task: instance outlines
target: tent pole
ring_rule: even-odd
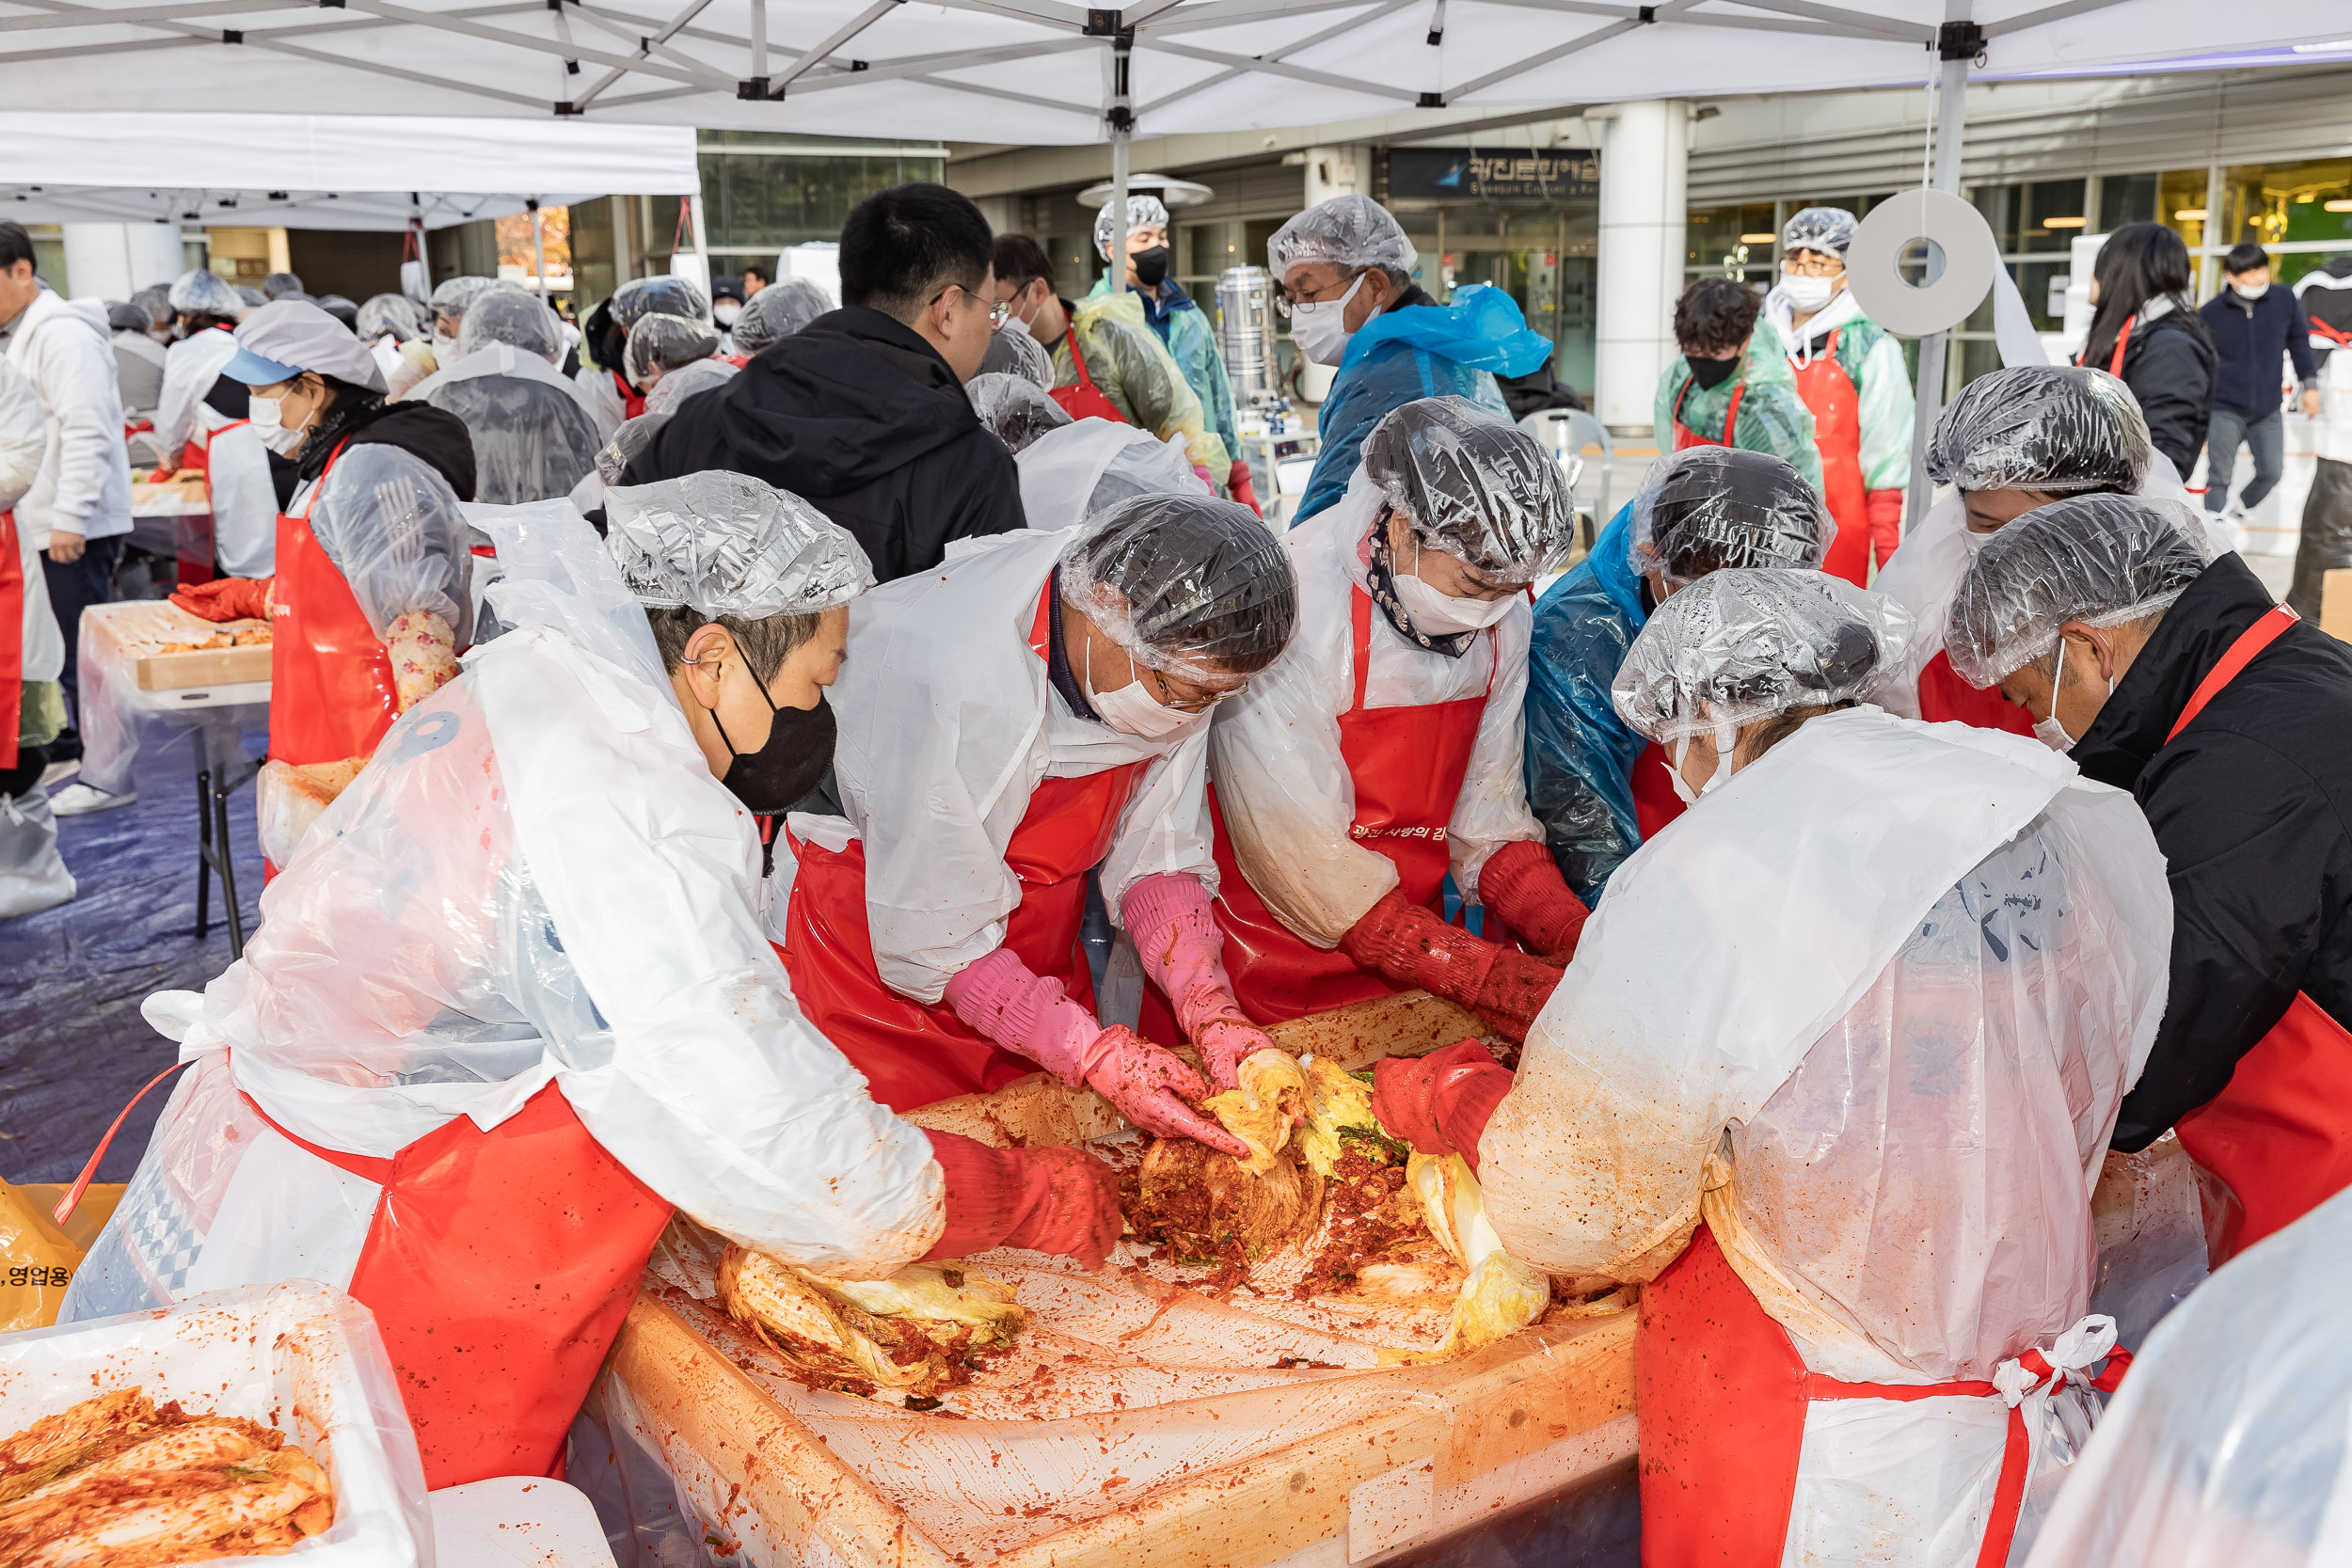
[[[713,279],[709,260],[705,219],[704,199],[699,185],[690,199],[691,236],[695,252],[701,262],[703,285],[707,293],[712,284]]]
[[[427,231],[422,220],[420,192],[411,192],[411,214],[410,222],[422,286],[429,301],[433,285],[427,244]]]
[[[527,208],[532,221],[534,265],[534,273],[543,303],[548,299],[548,289],[545,254],[540,214],[540,203],[536,197],[527,198]]]
[[[1130,172],[1130,141],[1133,119],[1129,91],[1129,73],[1132,35],[1122,34],[1113,41],[1113,100],[1109,117],[1112,128],[1112,182],[1111,204],[1113,215],[1110,254],[1107,260],[1107,290],[1114,294],[1124,292],[1128,229],[1128,195]]]
[[[1959,191],[1964,120],[1965,90],[1970,64],[1983,46],[1984,31],[1969,19],[1972,0],[1947,0],[1946,16],[1937,45],[1941,61],[1931,188],[1957,195]],[[1933,487],[1926,470],[1929,442],[1942,407],[1950,332],[1946,329],[1921,340],[1905,532],[1916,528],[1931,503]]]

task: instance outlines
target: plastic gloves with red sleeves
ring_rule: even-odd
[[[217,623],[248,618],[268,619],[274,578],[227,578],[177,590],[169,595],[170,602],[192,614]]]
[[[1500,1034],[1518,1042],[1522,1039],[1564,973],[1561,968],[1450,927],[1426,909],[1407,903],[1401,892],[1393,889],[1343,937],[1340,948],[1359,966],[1400,985],[1418,987],[1478,1013]]]
[[[1516,841],[1495,849],[1478,874],[1477,890],[1485,909],[1500,917],[1510,930],[1551,963],[1565,965],[1573,955],[1590,911],[1568,888],[1548,848],[1538,841]]]
[[[1375,1063],[1372,1110],[1383,1128],[1424,1154],[1461,1153],[1475,1172],[1479,1140],[1490,1117],[1512,1086],[1513,1074],[1499,1065],[1484,1046],[1474,1039],[1462,1041],[1420,1058],[1387,1058]]]
[[[1254,481],[1247,460],[1235,457],[1230,468],[1227,486],[1231,499],[1262,513],[1259,503],[1254,494]]]
[[[1092,1086],[1137,1127],[1159,1135],[1189,1137],[1228,1153],[1246,1156],[1248,1147],[1191,1107],[1210,1092],[1198,1074],[1169,1052],[1146,1042],[1124,1027],[1103,1028],[1091,1013],[1067,996],[1060,981],[1035,975],[1010,949],[999,948],[964,968],[946,986],[944,998],[965,1025],[995,1043],[1039,1063],[1072,1086]]]
[[[1001,1150],[960,1135],[926,1131],[945,1178],[946,1229],[923,1260],[960,1258],[1007,1244],[1072,1258],[1089,1270],[1099,1268],[1120,1235],[1122,1224],[1116,1180],[1108,1167],[1084,1149],[1066,1147]]]
[[[1248,1021],[1235,998],[1221,958],[1223,933],[1215,921],[1207,888],[1195,875],[1166,872],[1138,879],[1121,898],[1121,919],[1148,977],[1160,987],[1186,1037],[1199,1048],[1217,1089],[1235,1088],[1240,1061],[1256,1051],[1279,1048],[1271,1037]]]

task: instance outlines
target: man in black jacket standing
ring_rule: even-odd
[[[2283,472],[2283,421],[2280,410],[2280,367],[2282,353],[2292,356],[2305,416],[2316,418],[2319,410],[2318,382],[2303,312],[2292,292],[2272,285],[2268,257],[2260,245],[2249,242],[2233,248],[2224,259],[2225,287],[2199,309],[2215,344],[2217,356],[2206,444],[2207,472],[2206,511],[2219,516],[2229,505],[2236,452],[2241,440],[2250,449],[2255,473],[2230,515],[2233,519],[2255,508],[2278,483]]]
[[[2132,496],[2074,497],[2029,512],[1989,539],[1970,567],[1950,613],[1947,646],[1954,667],[1978,687],[1994,684],[2037,720],[2037,736],[2069,752],[2087,777],[2135,793],[2164,853],[2174,918],[2168,1006],[2137,1083],[2123,1101],[2111,1143],[2124,1152],[2141,1149],[2169,1129],[2234,1198],[2208,1211],[2221,1230],[2214,1263],[2282,1227],[2352,1181],[2352,649],[2280,607],[2234,552],[2206,564],[2189,540],[2197,522],[2185,507]],[[2051,879],[2052,895],[2066,896],[2064,876]]]
[[[878,192],[854,207],[842,230],[839,264],[843,307],[769,346],[724,385],[689,399],[627,471],[630,484],[710,469],[739,471],[804,498],[858,539],[883,582],[935,566],[951,540],[1021,530],[1025,525],[1015,467],[1007,447],[979,422],[961,384],[977,371],[992,333],[990,286],[993,236],[979,211],[965,198],[938,184],[914,183]]]

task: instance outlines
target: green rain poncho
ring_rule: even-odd
[[[1721,442],[1733,390],[1745,386],[1730,446],[1774,455],[1792,465],[1818,491],[1822,483],[1821,464],[1814,441],[1814,419],[1798,393],[1781,337],[1768,321],[1758,318],[1740,372],[1709,388],[1692,386],[1680,407],[1680,422],[1700,436]],[[1692,378],[1687,359],[1678,355],[1659,382],[1653,419],[1661,451],[1673,451],[1677,400]]]

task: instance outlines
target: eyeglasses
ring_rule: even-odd
[[[1009,319],[1011,309],[1009,301],[995,301],[991,304],[989,317],[992,328],[1000,327]]]
[[[1315,297],[1301,297],[1295,301],[1286,289],[1278,287],[1274,302],[1279,314],[1287,319],[1293,314],[1295,305],[1305,305],[1327,303],[1340,297],[1368,268],[1359,268],[1350,271],[1343,271],[1342,277],[1322,294]]]

